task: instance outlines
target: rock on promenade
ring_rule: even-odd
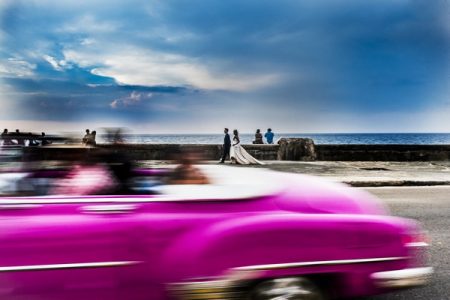
[[[315,145],[312,139],[306,138],[282,138],[278,141],[279,149],[278,147],[277,158],[278,160],[297,161],[313,161],[317,159]]]

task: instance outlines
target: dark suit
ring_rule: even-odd
[[[221,162],[224,162],[226,160],[230,153],[231,144],[231,140],[229,135],[230,134],[226,133],[224,139],[223,150],[222,159],[221,157]]]

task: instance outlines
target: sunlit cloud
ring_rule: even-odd
[[[0,74],[1,76],[10,77],[8,76],[15,77],[30,77],[34,75],[34,71],[36,67],[36,65],[19,58],[8,58],[0,62]]]
[[[92,74],[114,78],[119,84],[150,86],[160,85],[167,86],[190,86],[194,88],[243,91],[266,87],[276,84],[280,77],[278,74],[247,74],[239,72],[231,73],[213,74],[210,70],[195,59],[175,54],[160,53],[148,50],[126,47],[117,52],[109,53],[99,53],[95,51],[71,50],[65,50],[64,55],[65,59],[70,62],[85,67],[101,66],[92,69]]]
[[[146,100],[152,98],[153,94],[151,93],[141,93],[134,91],[130,94],[131,95],[125,97],[113,100],[110,104],[111,109],[117,109],[121,107],[126,107],[138,105],[142,100]]]

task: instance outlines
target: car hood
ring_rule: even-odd
[[[344,184],[329,181],[325,179],[312,176],[295,174],[280,174],[283,179],[284,188],[283,192],[277,195],[274,200],[279,208],[286,210],[304,213],[345,214],[367,214],[384,215],[388,213],[387,209],[378,198],[360,188],[354,188]]]

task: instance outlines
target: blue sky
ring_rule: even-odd
[[[445,0],[317,0],[313,1],[267,0],[160,0],[132,1],[102,0],[96,1],[0,0],[0,100],[3,108],[0,112],[0,124],[11,129],[62,131],[108,126],[126,126],[136,132],[175,133],[198,133],[221,132],[223,127],[237,128],[244,132],[252,132],[256,128],[272,127],[278,132],[450,132],[450,39],[449,2]]]

